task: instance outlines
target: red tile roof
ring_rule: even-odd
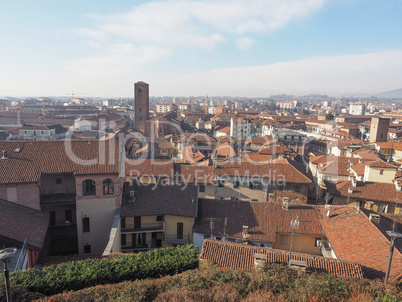
[[[312,235],[324,235],[318,221],[322,218],[321,213],[313,206],[289,206],[288,210],[282,209],[282,204],[267,202],[257,202],[219,199],[215,200],[211,199],[199,199],[198,216],[195,225],[195,232],[206,234],[210,234],[210,228],[209,221],[205,219],[209,217],[219,218],[220,220],[214,223],[214,234],[225,234],[232,238],[242,238],[242,226],[247,225],[249,229],[250,240],[274,242],[278,233],[292,233],[291,223],[292,219],[298,217],[300,222],[299,227],[295,230],[295,234]],[[227,222],[225,227],[225,218],[227,218]]]
[[[110,146],[111,142],[85,141],[70,141],[68,144],[63,141],[34,141],[30,142],[24,141],[9,141],[5,142],[0,142],[0,150],[6,150],[7,159],[0,159],[0,169],[2,172],[0,175],[0,183],[12,183],[35,182],[39,179],[41,173],[64,173],[91,174],[115,174],[119,173],[119,157],[118,155],[119,145],[117,144]],[[115,147],[115,152],[109,156],[109,150],[113,150]]]
[[[356,164],[352,166],[351,165],[351,169],[355,171],[358,175],[363,176],[365,172],[365,166],[367,166],[363,163],[360,163]]]
[[[211,261],[223,267],[238,269],[246,269],[251,270],[254,266],[254,254],[257,253],[267,255],[267,263],[277,263],[288,264],[289,258],[289,252],[275,249],[252,246],[219,241],[208,240],[204,240],[200,257],[201,261]],[[319,273],[326,273],[338,276],[360,278],[364,277],[361,266],[357,264],[339,260],[303,254],[302,253],[292,252],[291,259],[301,261],[306,261],[307,265],[307,269]]]
[[[332,175],[349,176],[350,174],[349,170],[350,166],[350,164],[349,163],[339,162],[332,161],[332,162],[323,163],[319,164],[318,169],[322,174]]]
[[[324,181],[329,193],[336,196],[342,196],[346,197],[349,196],[352,198],[369,201],[384,201],[388,202],[395,203],[397,199],[397,192],[394,184],[385,183],[369,182],[357,182],[356,188],[353,188],[352,181],[340,181],[336,182],[328,181]],[[354,189],[352,194],[348,194],[348,189],[350,188]]]
[[[122,200],[121,213],[121,217],[147,216],[154,215],[172,215],[190,217],[195,217],[197,204],[197,187],[189,184],[185,186],[179,185],[167,185],[160,184],[156,186],[142,185],[135,184],[132,186],[125,182]],[[130,192],[132,189],[135,193],[135,201],[130,203]]]
[[[365,162],[366,165],[372,167],[383,168],[387,168],[396,169],[396,166],[393,165],[388,163],[381,160],[377,160],[375,161],[371,161]]]
[[[359,158],[344,157],[328,155],[319,155],[321,156],[317,156],[311,157],[309,159],[310,163],[315,164],[331,162],[348,163],[356,164],[359,163]]]
[[[223,176],[223,175],[232,177],[237,176],[244,176],[269,178],[270,175],[273,180],[275,176],[277,181],[279,177],[284,177],[285,181],[291,183],[303,183],[307,184],[313,182],[309,178],[293,166],[290,164],[263,164],[255,162],[252,163],[248,162],[228,162],[216,168],[210,166],[206,167],[194,166],[182,166],[181,170],[182,176],[186,179],[192,179],[197,175],[197,181],[202,183],[211,181],[205,181],[211,179],[213,175]]]
[[[49,219],[49,214],[20,205],[0,199],[0,237],[5,238],[14,242],[22,244],[26,238],[28,247],[39,251],[42,249],[45,239],[48,227]]]
[[[320,220],[323,229],[326,236],[339,259],[359,263],[365,267],[364,269],[368,277],[375,278],[384,278],[388,261],[390,241],[368,218],[362,211],[357,212],[356,208],[336,207],[331,210],[331,215]],[[398,249],[394,249],[394,253],[391,266],[390,277],[391,280],[402,280],[402,255]]]

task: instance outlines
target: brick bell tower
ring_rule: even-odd
[[[135,127],[138,129],[143,129],[144,127],[144,123],[149,117],[149,85],[146,83],[141,81],[134,84],[134,95],[135,117]]]

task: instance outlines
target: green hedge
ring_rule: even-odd
[[[80,261],[64,263],[45,267],[41,270],[35,269],[30,269],[20,272],[15,272],[10,274],[11,283],[25,288],[31,292],[36,292],[48,295],[62,292],[66,290],[77,290],[96,285],[121,282],[121,281],[151,278],[178,273],[198,267],[198,250],[196,246],[192,245],[184,245],[186,246],[172,247],[153,250],[136,254],[124,254],[107,259],[89,259]],[[4,279],[1,277],[0,282],[4,283]]]

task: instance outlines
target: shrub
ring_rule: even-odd
[[[157,249],[137,254],[125,254],[108,259],[89,259],[80,261],[64,263],[45,267],[41,270],[35,269],[30,269],[20,272],[15,272],[10,274],[10,279],[12,284],[18,285],[32,292],[39,292],[47,295],[52,294],[59,293],[66,290],[77,290],[96,285],[120,282],[127,280],[134,280],[173,274],[182,272],[186,270],[198,267],[198,250],[196,246],[192,245],[185,245],[187,246],[172,247],[161,249]],[[0,278],[1,283],[5,279]]]

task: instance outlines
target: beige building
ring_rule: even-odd
[[[120,231],[121,235],[120,239],[121,245],[120,250],[124,252],[133,252],[155,248],[186,244],[193,242],[193,230],[194,222],[198,200],[198,194],[197,187],[193,185],[184,186],[161,183],[154,185],[139,184],[135,182],[131,185],[127,182],[124,187],[123,194],[121,212]]]

